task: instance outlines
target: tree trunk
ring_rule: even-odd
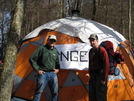
[[[92,20],[95,20],[97,14],[98,6],[98,0],[94,0],[93,3],[93,16]]]
[[[108,0],[105,0],[105,6],[106,4],[105,13],[105,24],[108,24]]]
[[[131,34],[131,21],[132,23],[131,18],[131,2],[133,1],[129,0],[129,42],[132,42],[131,37],[132,37]]]
[[[17,52],[17,44],[18,46],[19,39],[21,35],[21,29],[23,20],[24,8],[24,4],[25,6],[24,0],[14,0],[13,3],[13,10],[12,15],[13,13],[12,20],[10,30],[8,36],[8,41],[7,45],[5,58],[4,61],[3,71],[1,72],[0,73],[0,101],[10,101],[11,97],[12,86],[13,82],[13,77],[15,65],[16,58]]]
[[[71,10],[72,10],[71,4],[71,0],[68,0],[68,5],[67,9],[69,17],[70,16],[72,16]]]

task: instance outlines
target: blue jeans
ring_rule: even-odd
[[[35,91],[34,99],[31,101],[40,101],[41,94],[43,91],[46,85],[47,84],[48,84],[52,94],[52,97],[53,101],[58,101],[58,83],[57,74],[56,74],[53,72],[45,72],[45,73],[38,75],[37,84],[36,93]]]

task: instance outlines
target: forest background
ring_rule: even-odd
[[[26,3],[25,6],[24,16],[22,28],[21,37],[23,39],[25,35],[32,31],[36,28],[46,23],[57,19],[66,17],[71,16],[71,10],[76,9],[80,11],[80,12],[79,16],[83,18],[90,19],[106,25],[113,28],[114,29],[123,35],[132,45],[134,47],[134,0],[26,0],[25,3]],[[14,4],[13,5],[13,0],[1,0],[0,3],[1,7],[0,8],[0,55],[3,55],[5,51],[7,42],[7,35],[9,31],[11,22],[12,11]]]
[[[79,10],[80,12],[79,17],[85,18],[86,19],[90,19],[106,25],[114,29],[123,35],[131,44],[134,48],[134,18],[134,0],[0,0],[0,56],[1,56],[5,55],[4,64],[2,70],[1,72],[0,70],[0,101],[10,101],[11,94],[12,88],[13,77],[15,66],[16,57],[17,53],[19,40],[23,39],[25,36],[36,28],[48,22],[58,19],[71,16],[71,11],[74,10]]]

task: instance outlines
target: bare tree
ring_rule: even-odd
[[[9,13],[10,15],[11,1],[9,0],[1,0],[0,3],[1,7],[0,8],[0,55],[2,58],[3,54],[4,56],[5,50],[7,39],[7,33],[9,29],[10,23],[10,18]]]
[[[39,26],[43,24],[51,21],[57,19],[65,17],[71,16],[71,10],[74,9],[80,10],[80,17],[93,20],[101,23],[111,27],[119,32],[124,35],[124,37],[130,41],[134,46],[134,40],[131,38],[134,38],[134,35],[131,33],[134,33],[134,31],[132,30],[134,27],[134,18],[130,17],[133,16],[134,16],[133,10],[130,10],[134,8],[134,0],[92,0],[27,0],[27,5],[25,9],[26,10],[25,17],[25,23],[23,27],[23,37],[30,32]]]
[[[10,30],[8,36],[8,42],[6,52],[4,63],[3,70],[4,71],[0,72],[0,101],[10,101],[11,93],[12,90],[13,76],[15,65],[17,50],[18,41],[19,41],[21,34],[21,29],[23,20],[24,8],[24,4],[25,6],[24,0],[15,0],[13,1],[13,5],[12,20]]]
[[[97,16],[97,14],[99,6],[98,0],[93,0],[93,15],[92,19],[94,20]]]
[[[129,0],[129,32],[128,30],[129,36],[128,34],[129,38],[129,41],[132,42],[131,36],[132,38],[131,33],[131,27],[132,29],[131,24],[132,23],[131,19],[132,21],[131,16],[131,12],[132,14],[131,10],[132,6],[131,7],[132,3],[132,0]]]

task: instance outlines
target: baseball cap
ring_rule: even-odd
[[[94,39],[98,40],[98,36],[95,34],[91,34],[89,38],[87,39]]]
[[[52,39],[57,40],[57,39],[55,35],[50,35],[48,38],[48,39]]]

